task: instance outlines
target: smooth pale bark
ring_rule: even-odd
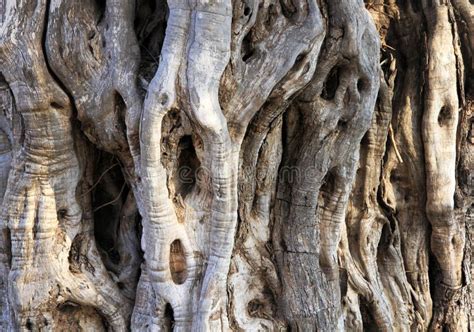
[[[0,68],[0,198],[2,205],[0,229],[0,326],[2,330],[273,331],[445,330],[466,331],[471,327],[470,260],[474,199],[473,4],[467,0],[398,1],[252,0],[241,1],[173,0],[7,0],[1,5]]]

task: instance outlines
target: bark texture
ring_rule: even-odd
[[[474,5],[471,0],[105,0],[0,0],[0,289],[0,330],[64,331],[364,331],[467,331],[474,327],[474,296],[471,290],[471,251],[474,235]]]

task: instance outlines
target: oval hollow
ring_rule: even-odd
[[[453,116],[451,110],[448,106],[443,106],[440,111],[438,115],[438,123],[440,127],[442,127],[446,126],[450,123],[453,118]]]
[[[338,86],[339,88],[340,73],[340,69],[338,66],[334,66],[329,72],[323,85],[323,88],[321,94],[321,98],[325,99],[326,100],[331,100],[335,97]]]
[[[187,271],[186,260],[183,246],[180,240],[177,239],[172,242],[170,246],[170,260],[169,262],[171,275],[172,279],[175,284],[182,284],[185,282],[187,275]]]
[[[366,79],[360,78],[357,82],[357,88],[359,92],[360,93],[364,92],[368,87],[369,85],[368,81]]]

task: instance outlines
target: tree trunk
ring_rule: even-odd
[[[230,331],[365,331],[466,331],[474,327],[471,284],[471,248],[474,235],[474,4],[469,0],[270,0],[166,0],[0,0],[0,204],[0,282],[1,330],[90,331]]]

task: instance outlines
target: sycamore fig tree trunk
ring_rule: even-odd
[[[0,304],[1,331],[365,331],[466,331],[472,328],[471,239],[474,234],[474,3],[468,0],[333,0],[0,0]]]

